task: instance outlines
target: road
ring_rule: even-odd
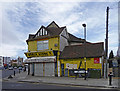
[[[8,70],[9,69],[5,69],[3,70],[2,71],[2,78],[8,77],[9,75],[13,75],[14,74],[14,70],[16,74],[17,73],[20,71],[18,69]]]
[[[102,88],[88,87],[77,86],[63,85],[52,84],[38,83],[27,83],[21,82],[23,83],[19,82],[5,82],[5,80],[2,84],[2,88],[3,90],[1,91],[13,91],[17,89],[18,90],[23,91],[21,90],[26,91],[27,90],[32,91],[44,89],[42,90],[47,90],[54,89],[52,90],[59,89],[63,89],[70,90],[68,89],[73,90],[76,89],[74,90],[87,91],[119,91],[116,89],[106,88]]]
[[[31,83],[23,82],[19,82],[15,81],[17,82],[7,81],[3,81],[2,84],[2,88],[3,90],[1,91],[15,91],[13,90],[17,91],[15,90],[24,91],[24,90],[27,91],[25,90],[29,91],[33,91],[40,90],[41,91],[41,89],[48,90],[52,89],[57,90],[55,89],[60,89],[65,90],[63,89],[69,90],[73,90],[74,91],[75,88],[75,90],[86,91],[119,91],[115,89],[102,88],[88,87],[77,86],[65,85],[52,84],[38,83]],[[4,70],[2,72],[3,78],[6,77],[7,77],[12,74],[14,74],[14,71],[14,70]],[[15,70],[15,71],[18,72],[18,69]]]

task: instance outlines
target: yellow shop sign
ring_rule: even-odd
[[[29,57],[27,58],[32,57],[39,57],[50,56],[54,56],[53,51],[47,51],[45,52],[29,52],[25,53],[26,57]]]

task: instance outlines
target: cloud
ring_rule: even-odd
[[[59,26],[66,26],[69,32],[79,37],[83,38],[83,29],[82,24],[85,23],[87,24],[87,40],[91,41],[92,42],[99,42],[103,41],[104,43],[105,36],[105,32],[106,12],[106,7],[110,5],[111,6],[112,6],[117,3],[115,3],[101,2],[103,3],[93,2],[79,2],[81,1],[73,2],[72,1],[66,2],[62,2],[58,1],[58,2],[51,0],[53,1],[29,2],[12,2],[10,3],[4,2],[2,7],[3,11],[1,11],[3,17],[1,18],[0,16],[0,20],[2,20],[2,38],[0,38],[0,40],[3,40],[2,45],[3,52],[0,55],[14,56],[19,55],[20,52],[21,54],[21,50],[26,50],[27,48],[26,39],[28,38],[28,34],[32,33],[36,33],[37,31],[40,27],[42,25],[46,26],[54,20]],[[113,14],[118,12],[116,11],[118,10],[110,10],[110,24],[109,22],[110,29],[110,33],[109,37],[110,41],[110,49],[114,49],[116,53],[117,44],[117,40],[118,36],[116,36],[117,32],[116,26],[117,20],[117,14]],[[7,49],[7,53],[6,51]]]

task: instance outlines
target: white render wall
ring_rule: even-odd
[[[60,51],[63,51],[64,47],[67,46],[68,46],[68,34],[66,29],[65,29],[61,32],[60,37]],[[64,37],[63,38],[63,36],[64,36]]]

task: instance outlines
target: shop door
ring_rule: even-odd
[[[68,77],[68,69],[65,69],[65,76]]]
[[[45,76],[55,76],[55,64],[53,63],[45,63]]]

